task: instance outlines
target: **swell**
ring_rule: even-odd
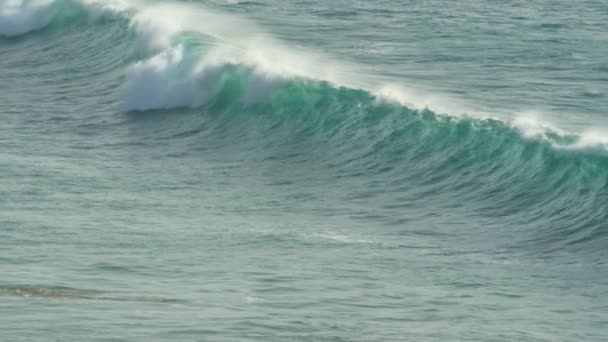
[[[524,229],[525,243],[539,243],[548,248],[559,248],[584,242],[589,242],[606,235],[605,222],[608,216],[605,204],[608,200],[608,155],[602,150],[569,151],[555,148],[550,141],[543,139],[523,140],[519,130],[502,121],[489,119],[459,118],[439,115],[429,110],[413,110],[395,103],[385,103],[365,92],[323,86],[314,90],[296,87],[276,96],[270,108],[262,111],[304,116],[297,128],[296,139],[312,139],[327,148],[328,166],[347,176],[365,175],[379,181],[384,192],[394,192],[387,199],[395,209],[412,201],[440,200],[448,204],[442,209],[458,211],[463,203],[464,212],[510,225],[496,228],[512,232],[512,228]]]
[[[100,63],[100,72],[89,80],[93,97],[99,90],[97,83],[123,83],[119,90],[104,94],[116,99],[111,105],[125,112],[182,109],[188,114],[154,128],[152,133],[141,132],[138,139],[171,141],[172,145],[183,146],[182,154],[200,153],[200,144],[233,146],[231,151],[243,159],[252,158],[264,161],[281,160],[287,164],[304,161],[307,168],[318,170],[328,182],[347,179],[362,181],[358,187],[344,192],[344,199],[354,202],[373,203],[381,212],[398,220],[401,212],[412,206],[468,217],[513,239],[513,245],[530,245],[543,252],[566,249],[598,251],[606,247],[608,210],[608,155],[602,134],[570,134],[527,119],[513,121],[444,115],[427,108],[418,108],[401,94],[387,93],[381,85],[367,83],[335,64],[316,55],[286,48],[247,22],[193,6],[160,4],[144,7],[100,7],[114,10],[127,19],[116,21],[119,43],[113,53],[123,55],[126,43],[132,51],[128,57],[114,58],[93,53],[86,60]],[[72,18],[82,9],[100,8],[97,2],[54,1],[51,6],[67,6],[62,14],[11,32],[21,34]],[[116,75],[111,71],[119,66],[125,68],[124,74]]]
[[[520,129],[501,120],[441,115],[427,109],[416,110],[381,98],[367,91],[335,86],[327,82],[304,80],[289,80],[274,90],[262,101],[248,103],[242,100],[249,86],[249,77],[240,75],[245,71],[226,70],[223,84],[203,106],[175,115],[175,120],[164,121],[150,133],[144,129],[138,138],[179,147],[182,155],[198,156],[202,151],[221,150],[222,159],[248,161],[255,165],[267,163],[289,169],[296,167],[309,173],[298,181],[287,174],[285,182],[306,182],[311,177],[326,185],[316,190],[322,193],[328,190],[338,193],[336,200],[362,205],[361,212],[369,212],[394,224],[412,219],[412,211],[429,218],[435,216],[458,222],[464,219],[474,228],[501,238],[497,240],[510,242],[502,246],[544,254],[568,250],[594,254],[606,247],[608,232],[605,223],[608,218],[608,155],[603,148],[568,149],[555,144],[576,144],[577,136],[563,136],[550,131],[545,134],[550,138],[536,137],[524,138]],[[146,116],[153,113],[141,113],[134,118]]]

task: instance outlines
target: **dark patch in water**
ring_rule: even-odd
[[[161,303],[184,303],[187,301],[171,298],[165,298],[142,296],[115,296],[108,292],[99,290],[89,289],[83,289],[60,286],[37,286],[21,285],[12,286],[9,285],[5,286],[0,286],[0,296],[11,296],[27,298],[43,298],[52,299],[75,300],[89,300],[112,301],[138,302]]]

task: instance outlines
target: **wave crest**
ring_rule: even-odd
[[[0,36],[12,37],[22,35],[42,29],[48,26],[54,22],[74,18],[85,17],[88,19],[97,19],[106,15],[115,15],[133,9],[137,7],[138,2],[122,0],[4,0],[0,2]]]

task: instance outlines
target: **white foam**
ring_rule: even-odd
[[[575,143],[567,145],[556,145],[556,147],[566,149],[573,149],[577,150],[584,149],[599,149],[608,150],[608,131],[600,129],[587,129],[577,134],[577,140]]]
[[[207,9],[199,5],[187,4],[172,4],[160,3],[147,6],[141,9],[133,18],[131,26],[137,36],[145,42],[150,50],[157,51],[171,46],[176,35],[185,32],[195,32],[205,36],[214,38],[221,47],[231,49],[234,54],[233,60],[250,64],[255,64],[258,70],[270,73],[291,76],[320,79],[341,84],[347,83],[346,69],[338,63],[332,63],[330,59],[317,53],[294,48],[288,48],[266,34],[254,24],[247,20],[234,15],[229,15]]]
[[[228,57],[222,58],[219,50],[206,55],[199,60],[187,58],[185,48],[181,43],[165,50],[146,60],[138,62],[127,70],[127,81],[123,91],[122,110],[134,110],[165,109],[184,107],[196,108],[201,106],[216,95],[223,88],[229,77],[229,69],[237,69],[237,73],[246,74],[247,82],[242,89],[241,100],[246,105],[255,103],[265,98],[285,80],[279,76],[259,71],[255,65],[234,62]]]
[[[525,112],[518,115],[510,122],[513,127],[519,130],[522,136],[527,139],[531,139],[546,138],[548,132],[553,132],[560,134],[565,134],[562,131],[548,124],[546,120],[541,119],[542,115],[538,112]]]
[[[56,14],[55,0],[0,0],[0,36],[15,36],[39,29],[49,24]]]
[[[205,103],[223,85],[216,83],[222,80],[221,74],[228,68],[236,66],[247,73],[248,82],[241,100],[247,104],[254,103],[268,96],[272,90],[289,78],[300,78],[326,80],[338,84],[345,84],[347,79],[341,75],[343,68],[334,65],[320,55],[287,48],[265,34],[253,24],[241,18],[212,11],[196,5],[158,3],[141,8],[132,18],[131,27],[137,38],[141,54],[153,56],[130,67],[127,73],[127,82],[123,95],[123,110],[142,110],[158,108],[196,107]],[[190,60],[186,61],[186,54],[191,54],[192,50],[186,50],[178,40],[179,33],[194,32],[213,41],[208,51],[201,55],[195,67]]]
[[[571,150],[608,149],[608,131],[596,128],[583,130],[578,132],[568,132],[559,128],[555,125],[551,124],[544,114],[537,112],[527,112],[519,114],[514,120],[509,122],[511,126],[517,129],[525,139],[541,139],[550,142],[552,146],[558,149]]]
[[[183,61],[184,49],[181,45],[174,48],[168,49],[145,61],[138,62],[127,70],[127,81],[124,91],[124,96],[123,109],[128,110],[141,110],[167,108],[171,108],[181,106],[197,106],[203,103],[202,98],[194,77],[174,78],[173,75],[177,73],[177,69]]]
[[[243,18],[210,10],[200,5],[157,3],[146,6],[141,6],[132,19],[131,28],[138,39],[138,47],[143,55],[167,54],[164,52],[179,43],[177,37],[184,32],[193,32],[212,40],[213,48],[202,57],[201,67],[192,70],[193,74],[188,77],[190,80],[201,79],[202,75],[223,65],[239,65],[252,70],[251,84],[243,100],[247,102],[255,102],[268,93],[278,81],[290,78],[312,79],[326,81],[339,86],[369,90],[384,99],[388,99],[415,108],[428,108],[445,113],[465,113],[486,118],[486,113],[473,113],[455,101],[434,95],[408,89],[392,84],[382,84],[355,72],[356,68],[343,61],[337,62],[330,57],[296,48],[285,46],[265,33],[254,24]],[[129,73],[124,109],[152,109],[153,103],[163,108],[179,106],[195,106],[201,104],[201,99],[206,97],[189,92],[194,98],[167,96],[168,103],[164,104],[156,100],[144,104],[138,93],[135,99],[129,97],[135,94],[131,89],[138,83],[132,77],[140,74],[132,69]],[[140,62],[134,69],[143,71],[142,64],[156,64],[159,57],[154,56],[150,62]],[[141,89],[148,89],[151,87],[143,84]],[[156,78],[160,81],[167,78]],[[165,68],[169,73],[171,68]]]
[[[412,89],[408,89],[396,84],[385,83],[373,88],[372,92],[381,98],[387,100],[394,101],[406,107],[420,110],[425,109],[430,109],[437,113],[446,114],[453,116],[472,116],[479,119],[493,117],[487,113],[479,110],[471,110],[472,106],[468,106],[461,104],[457,99],[452,99],[445,95],[440,96],[436,94],[425,92],[421,90]]]
[[[322,234],[321,233],[312,235],[320,238],[330,240],[341,243],[350,244],[372,244],[375,242],[368,240],[364,239],[355,237],[348,235],[336,233],[326,233]]]

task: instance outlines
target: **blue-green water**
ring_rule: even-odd
[[[0,0],[0,341],[608,341],[608,49],[608,4],[604,1],[448,1],[278,0],[236,1]]]

